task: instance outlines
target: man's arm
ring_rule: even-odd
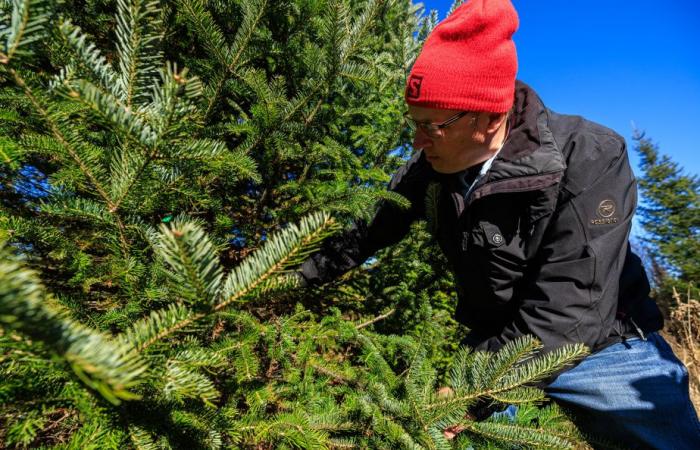
[[[402,166],[392,178],[388,189],[400,194],[409,200],[410,206],[407,210],[385,200],[380,201],[374,217],[369,224],[359,219],[350,229],[325,241],[320,251],[309,257],[301,266],[300,273],[306,282],[311,285],[316,285],[331,281],[351,269],[361,264],[380,249],[399,242],[407,234],[412,222],[424,216],[424,204],[425,190],[430,178],[430,169],[420,150],[407,163]]]
[[[583,343],[592,349],[606,338],[615,319],[619,290],[619,281],[625,259],[632,220],[636,205],[636,185],[628,160],[624,141],[620,136],[600,134],[583,138],[588,142],[574,142],[579,146],[578,155],[572,155],[559,204],[553,214],[538,225],[544,227],[543,237],[535,257],[529,264],[520,305],[516,318],[498,334],[477,345],[479,349],[495,351],[507,342],[525,334],[534,334],[541,340],[547,350],[565,343]],[[581,151],[581,145],[588,147],[585,152]]]

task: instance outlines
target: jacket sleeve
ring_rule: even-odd
[[[306,282],[311,285],[317,285],[331,281],[349,270],[358,266],[379,250],[400,241],[408,232],[412,222],[424,216],[424,200],[426,187],[429,181],[430,171],[428,164],[423,156],[422,151],[418,152],[400,168],[392,178],[388,189],[400,194],[409,200],[410,206],[407,210],[385,200],[380,201],[376,212],[369,225],[364,220],[358,220],[345,232],[327,239],[323,244],[321,250],[310,256],[301,266],[300,273]]]
[[[523,278],[523,294],[514,320],[506,325],[499,334],[482,342],[476,348],[495,351],[507,342],[525,334],[533,334],[541,340],[546,351],[566,343],[584,343],[592,350],[608,336],[615,318],[619,289],[619,281],[623,268],[632,221],[636,205],[636,184],[627,157],[624,139],[616,134],[589,133],[574,139],[569,144],[566,173],[561,185],[557,205],[553,213],[539,222],[541,240]]]

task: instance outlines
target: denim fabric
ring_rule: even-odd
[[[700,450],[700,423],[689,397],[688,372],[684,365],[676,358],[668,344],[656,333],[650,333],[645,340],[634,338],[608,347],[585,358],[580,364],[558,376],[545,390],[550,397],[575,415],[575,421],[584,432],[602,437],[623,448],[638,449]]]
[[[516,414],[517,416],[518,406],[511,404],[510,403],[505,410],[493,413],[489,418],[507,418],[511,422],[515,422]]]

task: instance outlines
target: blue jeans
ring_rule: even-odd
[[[668,344],[656,333],[650,333],[645,340],[636,338],[612,345],[587,357],[577,366],[561,374],[545,388],[548,396],[574,415],[577,426],[586,433],[603,437],[615,445],[632,449],[653,449],[700,450],[700,423],[689,397],[688,372],[684,365],[676,358]],[[514,407],[503,412],[508,415],[515,413]]]

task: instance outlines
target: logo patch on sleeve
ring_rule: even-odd
[[[597,209],[597,218],[591,219],[590,224],[593,225],[600,225],[613,224],[618,222],[618,217],[614,217],[616,210],[616,205],[613,200],[607,199],[601,201]]]
[[[406,94],[407,98],[416,100],[420,97],[420,93],[423,76],[421,75],[411,75],[408,81],[407,86],[407,90]]]

